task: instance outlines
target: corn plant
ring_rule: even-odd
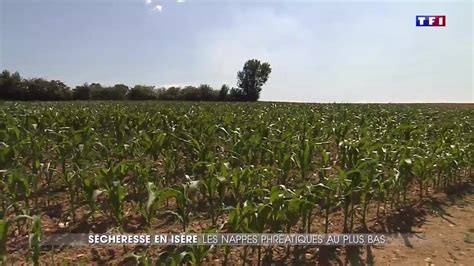
[[[111,187],[107,187],[107,191],[110,209],[112,216],[116,222],[119,227],[120,230],[123,230],[124,209],[124,202],[126,191],[125,186],[121,185],[120,181],[114,181]]]
[[[28,219],[13,219],[17,216],[40,212],[53,204],[67,207],[67,212],[58,217],[77,227],[79,213],[91,214],[93,220],[106,214],[122,231],[125,223],[141,214],[143,219],[134,220],[132,225],[145,225],[148,230],[156,227],[157,214],[172,213],[183,232],[193,230],[192,219],[209,216],[211,229],[219,228],[219,219],[226,219],[223,229],[227,232],[310,232],[322,230],[327,233],[334,231],[331,224],[333,212],[342,210],[345,232],[351,232],[357,227],[368,227],[373,205],[378,218],[415,200],[422,200],[433,191],[472,181],[473,143],[472,109],[464,109],[391,105],[305,104],[261,103],[153,103],[131,102],[126,104],[97,102],[37,103],[6,103],[0,104],[0,214],[2,234],[17,227],[16,236],[26,235],[31,225]],[[162,256],[158,261],[166,264],[205,263],[206,249],[177,248]],[[146,253],[131,256],[139,263],[149,264],[153,261]],[[313,228],[318,215],[324,220],[324,228]],[[224,260],[231,264],[230,248],[224,247]],[[4,236],[2,249],[3,255],[9,242]],[[247,260],[248,248],[244,248],[241,257]],[[35,255],[33,238],[30,255]],[[267,257],[271,257],[271,249],[267,249]],[[419,193],[417,197],[411,197],[414,191]]]
[[[147,200],[145,205],[141,210],[142,214],[144,217],[147,224],[148,225],[150,225],[153,217],[153,215],[156,211],[160,202],[160,193],[157,188],[156,185],[152,182],[148,182],[147,185],[147,189],[148,195]]]
[[[19,215],[9,219],[0,219],[0,261],[3,262],[6,260],[7,251],[6,249],[8,229],[9,229],[10,223],[17,221],[23,220],[27,220],[31,221],[31,227],[28,245],[29,249],[29,254],[32,260],[34,265],[39,265],[39,261],[41,248],[41,240],[42,236],[41,221],[40,217],[36,215],[35,216],[23,215]]]
[[[176,249],[174,249],[170,251],[166,251],[159,254],[159,257],[155,265],[164,265],[177,266],[184,265],[190,261],[190,257],[189,252],[185,251],[180,251]]]
[[[128,254],[124,256],[125,259],[130,258],[132,258],[137,265],[147,266],[151,266],[154,265],[152,259],[148,258],[146,254],[137,254],[131,253],[133,254]]]
[[[190,261],[192,265],[204,265],[204,260],[209,253],[214,250],[215,246],[213,245],[192,245],[187,248],[186,255],[190,257]],[[214,229],[210,229],[212,230],[207,230],[203,233],[210,234],[214,233],[217,231]]]
[[[302,137],[299,144],[299,150],[297,154],[297,158],[296,162],[298,167],[300,171],[300,174],[301,180],[305,180],[305,179],[312,168],[312,160],[314,147],[312,141],[303,137]]]
[[[204,177],[198,182],[198,186],[201,192],[201,194],[205,196],[210,207],[209,211],[211,216],[211,221],[213,225],[216,225],[217,220],[218,216],[222,209],[222,198],[224,195],[226,180],[224,176],[218,175],[221,174],[227,175],[227,168],[225,164],[218,166],[215,164],[207,164],[203,162],[198,162],[193,168],[194,171],[201,166],[205,167],[204,173]]]
[[[3,219],[0,219],[0,261],[2,264],[5,263],[7,254],[7,237],[10,221],[5,218],[1,218]]]
[[[181,222],[183,232],[186,232],[188,225],[190,221],[190,215],[192,200],[192,191],[196,189],[193,185],[189,184],[184,184],[176,188],[166,188],[159,191],[159,196],[160,202],[162,202],[172,198],[176,199],[177,211],[166,211],[172,214]]]

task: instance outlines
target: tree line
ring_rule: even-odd
[[[59,101],[80,100],[84,101],[91,100],[161,100],[172,101],[176,100],[181,101],[258,101],[262,87],[266,82],[271,72],[271,68],[269,63],[263,63],[255,59],[247,61],[244,65],[243,69],[237,73],[237,87],[230,88],[227,84],[222,85],[220,89],[213,89],[210,85],[204,84],[197,86],[186,86],[182,87],[174,86],[166,88],[157,88],[154,86],[140,85],[136,85],[132,87],[122,84],[118,84],[111,86],[104,86],[99,83],[88,83],[72,88],[68,87],[65,83],[59,80],[46,80],[42,78],[24,78],[17,72],[11,72],[5,69],[0,75],[0,99],[18,101]]]

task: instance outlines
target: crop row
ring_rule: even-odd
[[[30,253],[34,262],[38,264],[40,252],[38,245],[44,210],[58,203],[53,195],[62,195],[65,211],[54,220],[58,224],[73,225],[83,218],[92,225],[101,217],[108,217],[113,223],[109,229],[127,231],[128,218],[137,216],[142,220],[139,230],[152,231],[163,217],[174,217],[183,233],[194,229],[191,222],[203,220],[207,231],[238,232],[335,232],[352,232],[358,228],[366,229],[368,212],[383,215],[389,208],[396,209],[410,204],[409,191],[416,191],[419,200],[432,192],[460,182],[470,182],[473,159],[473,111],[469,109],[430,108],[425,106],[327,104],[329,105],[217,103],[199,104],[183,103],[43,103],[29,104],[5,103],[0,106],[0,174],[1,178],[0,235],[0,255],[5,261],[9,237],[34,233],[30,239]],[[168,255],[167,260],[190,260],[196,264],[202,263],[209,252],[208,247],[194,247],[180,255]],[[331,228],[330,215],[339,210],[343,215],[342,228]],[[315,217],[324,218],[324,228],[312,228]],[[231,249],[227,246],[223,251],[226,262]],[[149,261],[144,257],[136,256],[143,263]]]

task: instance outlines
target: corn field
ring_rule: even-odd
[[[283,232],[334,233],[367,232],[373,220],[427,198],[433,193],[457,184],[472,183],[474,133],[473,129],[474,109],[451,108],[422,105],[291,104],[287,103],[163,103],[159,102],[21,103],[0,103],[0,262],[14,262],[19,259],[32,264],[62,262],[61,252],[40,247],[39,241],[45,233],[134,232],[235,232],[244,233]],[[124,247],[115,255],[124,261],[145,265],[160,263],[167,265],[193,264],[200,265],[217,261],[219,265],[243,264],[246,258],[255,253],[261,259],[272,260],[273,248],[192,246],[163,248],[147,247],[138,250]],[[28,249],[12,252],[15,239],[28,235]]]

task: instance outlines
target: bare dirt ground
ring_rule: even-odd
[[[380,247],[311,247],[299,249],[282,247],[273,247],[273,258],[270,262],[263,257],[262,265],[429,265],[474,265],[474,186],[470,182],[461,184],[443,191],[430,191],[422,201],[413,201],[412,205],[399,210],[394,209],[377,218],[372,210],[368,230],[355,230],[359,232],[409,234],[413,237]],[[99,247],[68,247],[56,249],[42,249],[41,263],[47,265],[58,264],[65,261],[87,265],[135,265],[136,261],[127,255],[131,253],[140,253],[144,251],[144,247],[103,246]],[[22,236],[9,239],[7,264],[31,264],[31,261],[25,260],[27,251],[27,236]],[[221,249],[210,253],[202,265],[223,265],[223,258]],[[230,255],[229,265],[243,265],[242,248],[235,248]],[[335,213],[331,219],[332,228],[334,232],[341,232],[342,224],[340,213]],[[249,251],[245,258],[245,265],[257,265],[257,255],[254,249]],[[152,233],[171,232],[177,226],[173,221],[166,223]],[[167,248],[158,250],[153,246],[148,250],[151,258],[156,259],[158,254]],[[71,229],[64,232],[88,232],[79,226],[78,230]],[[314,228],[322,227],[321,222],[316,219],[313,224]],[[410,198],[415,198],[418,194],[415,188]],[[45,232],[49,229],[46,225]]]
[[[425,203],[427,214],[424,218],[419,218],[420,220],[412,227],[415,237],[405,245],[389,246],[378,249],[372,248],[375,264],[382,265],[474,265],[474,194],[468,194],[463,197],[454,194],[449,196],[448,202],[440,202],[436,199],[432,199]]]

